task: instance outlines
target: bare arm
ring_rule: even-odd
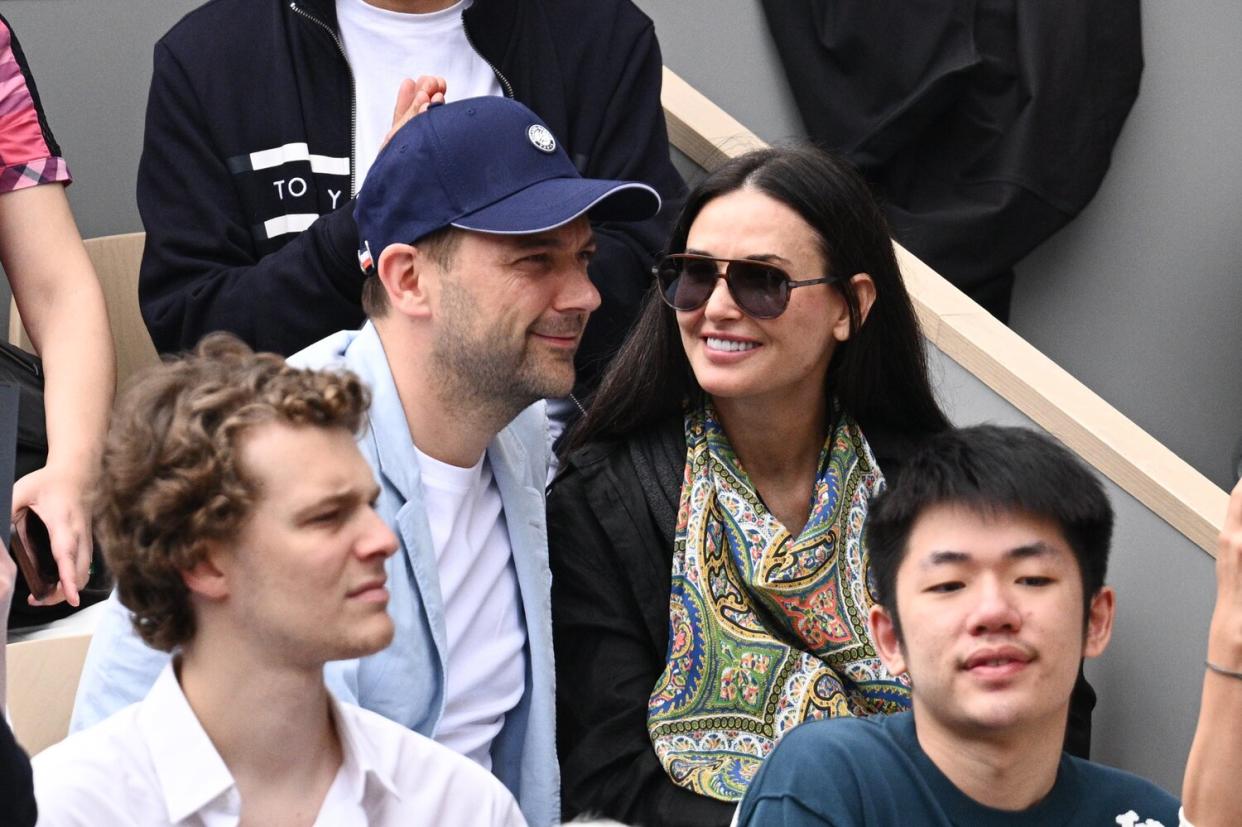
[[[79,589],[87,582],[92,548],[88,495],[94,485],[115,384],[115,358],[102,291],[81,240],[62,185],[50,184],[16,190],[0,195],[0,257],[24,323],[44,364],[46,421],[49,449],[47,466],[18,480],[13,491],[13,511],[32,506],[48,525],[61,582],[44,603],[54,603],[64,599],[77,606]]]
[[[1205,675],[1199,719],[1187,765],[1182,794],[1185,817],[1197,827],[1213,827],[1237,824],[1238,814],[1242,812],[1242,740],[1238,734],[1242,726],[1242,678],[1224,675],[1208,668]],[[1219,542],[1217,562],[1217,595],[1208,638],[1207,661],[1225,670],[1242,674],[1242,485],[1241,481],[1233,490]]]

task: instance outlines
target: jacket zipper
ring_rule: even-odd
[[[462,15],[462,21],[463,31],[467,41],[478,57],[486,63],[500,82],[506,97],[511,99],[515,98],[513,88],[509,81],[499,69],[489,60],[483,55],[476,45],[465,20],[465,13],[463,10]]]
[[[354,164],[356,136],[356,81],[350,64],[342,43],[337,33],[329,26],[321,20],[298,6],[296,0],[291,0],[289,7],[296,14],[317,25],[329,34],[346,65],[350,76],[351,90],[349,160],[350,165],[349,184],[349,190],[352,198],[356,193],[355,168]]]

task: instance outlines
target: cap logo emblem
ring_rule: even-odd
[[[527,131],[527,135],[532,144],[538,149],[545,153],[553,153],[556,149],[556,142],[554,137],[550,131],[542,125],[538,124],[532,124]]]

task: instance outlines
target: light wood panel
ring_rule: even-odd
[[[927,339],[1062,442],[1083,459],[1213,556],[1228,497],[1225,492],[982,308],[911,253],[895,243],[903,274]],[[671,143],[702,167],[710,169],[753,148],[764,146],[764,142],[665,66],[662,97]]]
[[[126,234],[87,239],[84,243],[100,281],[106,303],[117,361],[117,380],[119,386],[136,370],[158,362],[159,358],[141,316],[137,297],[138,274],[145,237],[144,233]],[[29,351],[34,350],[25,330],[15,303],[10,305],[9,341]]]
[[[7,645],[6,653],[8,698],[7,703],[15,737],[32,756],[66,737],[76,691],[91,635],[73,635],[20,642]]]

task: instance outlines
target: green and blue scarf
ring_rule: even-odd
[[[890,674],[878,658],[867,630],[867,616],[875,599],[862,532],[870,500],[884,488],[884,479],[857,423],[841,417],[821,451],[810,518],[799,536],[793,537],[763,505],[708,404],[686,414],[687,461],[674,543],[667,664],[649,699],[648,728],[658,758],[676,784],[717,800],[740,800],[762,762],[785,732],[807,719],[889,713],[910,708],[909,682]]]

